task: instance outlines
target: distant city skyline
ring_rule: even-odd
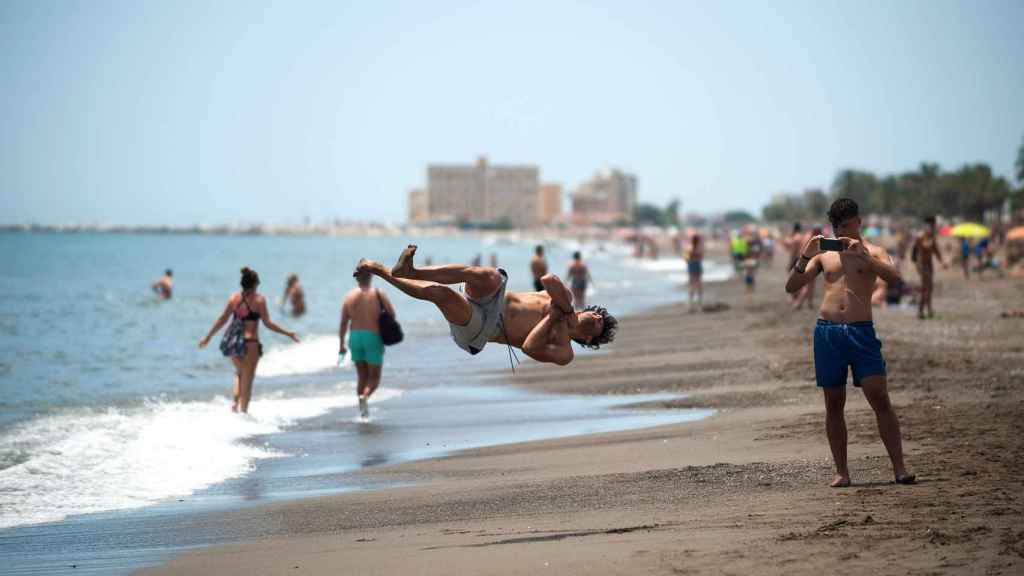
[[[185,225],[241,222],[406,221],[408,190],[423,185],[426,165],[468,162],[483,155],[500,164],[540,166],[542,183],[561,183],[566,196],[602,166],[618,167],[640,179],[638,201],[662,206],[679,197],[683,212],[759,211],[776,193],[828,187],[839,170],[850,167],[885,174],[913,169],[921,162],[938,162],[945,170],[980,161],[1009,179],[1024,134],[1023,1],[796,2],[673,2],[638,4],[603,2],[442,3],[226,2],[12,1],[0,3],[0,223]]]

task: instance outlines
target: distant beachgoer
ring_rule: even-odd
[[[235,378],[231,411],[247,413],[252,394],[253,382],[257,366],[262,353],[262,345],[258,337],[258,325],[261,320],[269,330],[287,336],[297,343],[299,340],[296,334],[278,326],[270,318],[265,298],[256,292],[260,282],[258,273],[246,267],[241,270],[241,291],[231,294],[222,313],[214,323],[207,335],[199,341],[199,347],[204,349],[212,336],[216,333],[232,318],[232,322],[227,331],[221,345],[222,353],[230,358],[235,368]]]
[[[980,279],[983,275],[985,270],[991,266],[991,262],[994,255],[990,250],[990,239],[986,237],[979,239],[974,246],[972,251],[975,259],[975,271]]]
[[[902,266],[906,259],[912,243],[911,235],[904,230],[899,231],[896,249],[896,261],[897,269],[902,272]]]
[[[478,267],[482,265],[482,254],[478,253],[473,258],[470,265],[473,266]]]
[[[756,230],[752,230],[744,235],[747,242],[747,257],[759,262],[763,258],[764,250],[764,242]]]
[[[533,279],[534,290],[538,292],[544,291],[545,289],[541,280],[548,272],[548,266],[544,254],[545,254],[543,245],[537,245],[535,248],[535,253],[530,262],[530,268]]]
[[[747,258],[749,246],[746,239],[740,232],[735,232],[730,241],[730,251],[732,260],[737,271],[742,270],[744,262]]]
[[[900,304],[906,288],[905,283],[902,279],[902,272],[901,279],[896,282],[886,282],[879,277],[879,281],[884,285],[884,303],[888,306],[896,306]],[[897,249],[889,248],[887,253],[892,261],[894,266],[898,271],[901,270],[901,264]]]
[[[653,236],[646,237],[647,245],[647,257],[652,260],[657,260],[659,257],[659,251],[658,244]]]
[[[306,310],[304,295],[304,291],[299,281],[297,274],[290,274],[287,279],[284,294],[282,300],[282,309],[286,305],[290,304],[291,308],[290,314],[294,317],[302,316]]]
[[[351,361],[355,364],[357,372],[357,394],[361,416],[369,417],[368,400],[380,385],[385,347],[379,332],[381,308],[385,310],[394,318],[395,312],[393,305],[384,293],[371,287],[372,274],[366,272],[355,275],[358,285],[347,293],[342,301],[339,331],[339,352],[342,356],[347,352],[345,341],[346,332],[351,328],[349,335],[349,348],[351,352]]]
[[[741,266],[743,273],[744,283],[746,288],[746,292],[750,294],[754,292],[756,285],[756,274],[758,267],[758,260],[754,258],[750,257],[742,261]]]
[[[944,268],[948,267],[942,255],[936,236],[936,219],[933,215],[925,219],[926,228],[917,236],[912,249],[912,257],[921,280],[921,291],[919,301],[918,319],[925,319],[925,309],[928,309],[928,318],[934,317],[934,312],[932,306],[932,296],[934,288],[934,270],[933,259],[937,259]]]
[[[969,238],[960,238],[960,250],[962,271],[965,279],[969,279],[970,273],[970,258],[972,251],[972,247]]]
[[[861,221],[857,204],[852,199],[840,198],[833,203],[828,213],[833,229],[843,243],[844,250],[823,252],[820,248],[821,235],[814,235],[804,246],[797,264],[787,280],[786,291],[792,294],[821,273],[825,280],[825,292],[813,338],[813,351],[817,385],[823,389],[826,411],[826,430],[837,473],[830,485],[837,488],[850,486],[851,479],[847,461],[847,431],[844,413],[848,372],[852,368],[854,386],[860,387],[875,413],[878,429],[891,461],[896,483],[913,484],[916,476],[908,473],[904,463],[899,422],[888,395],[886,377],[886,364],[881,352],[881,343],[875,334],[870,300],[876,277],[882,277],[886,282],[895,283],[901,280],[899,273],[884,250],[863,240],[860,235]]]
[[[802,247],[806,241],[806,237],[802,230],[802,226],[800,222],[795,222],[793,226],[792,232],[784,241],[784,245],[789,252],[789,265],[787,269],[787,274],[796,264]]]
[[[498,266],[498,257],[496,253],[492,252],[490,255],[489,259],[490,267],[495,268],[499,267]]]
[[[813,310],[815,306],[815,299],[817,278],[812,278],[805,286],[794,295],[792,306],[792,310],[796,311],[801,309],[806,304],[807,310]],[[815,226],[810,233],[805,235],[800,248],[812,237],[822,235],[823,231],[821,227]]]
[[[573,303],[575,310],[581,310],[585,308],[586,291],[589,284],[593,281],[590,275],[588,266],[582,260],[581,251],[576,251],[573,255],[573,259],[570,263],[567,273],[573,298]]]
[[[574,358],[571,341],[592,350],[614,340],[618,321],[603,308],[591,305],[581,312],[573,312],[571,293],[556,275],[546,274],[540,279],[544,292],[506,292],[508,276],[505,270],[454,264],[415,268],[412,261],[417,247],[411,245],[403,251],[394,267],[390,269],[375,261],[360,260],[355,273],[369,272],[380,277],[411,297],[434,303],[449,323],[452,336],[458,346],[471,354],[478,354],[488,342],[496,342],[519,348],[536,361],[568,365]],[[465,284],[465,295],[451,288],[447,284]]]
[[[886,303],[886,295],[888,291],[887,283],[880,277],[877,277],[871,295],[871,304],[876,307],[881,306]]]
[[[168,300],[172,298],[173,290],[173,271],[170,269],[166,269],[164,275],[159,278],[151,287],[154,292],[161,298],[165,300]]]
[[[768,233],[767,229],[763,230],[762,239],[764,247],[762,254],[762,259],[768,268],[772,268],[775,260],[776,244],[776,240]]]
[[[687,263],[688,279],[688,299],[690,312],[702,309],[703,287],[702,281],[703,271],[704,245],[702,237],[698,234],[695,234],[691,237],[689,245],[686,250],[684,256]],[[694,300],[696,300],[696,310],[694,307]]]
[[[977,273],[980,279],[987,270],[994,270],[999,277],[1005,277],[1006,273],[1002,264],[996,257],[996,253],[995,249],[989,242],[987,237],[978,244],[983,248],[979,251],[978,258],[978,262]]]

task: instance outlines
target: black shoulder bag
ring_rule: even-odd
[[[386,309],[381,298],[379,290],[377,292],[380,309],[379,324],[379,332],[384,345],[390,346],[401,342],[404,336],[400,325],[390,313]]]

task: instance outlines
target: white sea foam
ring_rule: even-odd
[[[681,258],[670,258],[653,260],[636,259],[632,258],[624,261],[628,266],[658,273],[666,273],[668,278],[675,283],[688,284],[687,262]],[[730,280],[734,275],[734,268],[729,264],[724,264],[709,260],[703,260],[703,282],[720,282]]]
[[[623,261],[627,266],[655,272],[663,272],[686,271],[687,267],[686,261],[681,258],[647,259],[628,258]]]
[[[317,335],[305,338],[299,344],[289,344],[283,347],[272,349],[264,355],[257,368],[257,375],[261,377],[270,377],[316,373],[332,369],[338,365],[338,335]]]
[[[27,453],[27,460],[0,471],[0,528],[59,520],[69,515],[139,507],[168,498],[188,495],[211,485],[247,473],[258,459],[282,456],[267,447],[240,442],[247,437],[277,432],[300,420],[320,415],[331,409],[355,404],[354,384],[347,381],[324,395],[288,398],[281,393],[258,396],[251,407],[251,415],[231,415],[227,398],[220,397],[204,402],[151,401],[137,408],[76,409],[28,421],[0,438],[0,454]],[[378,392],[378,401],[397,396],[402,392],[392,389]]]

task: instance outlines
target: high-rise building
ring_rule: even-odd
[[[422,189],[417,188],[409,190],[408,197],[408,221],[411,223],[421,223],[429,220],[429,216],[426,192]]]
[[[583,224],[626,222],[632,222],[637,196],[637,176],[615,169],[603,169],[595,174],[593,178],[580,184],[572,194],[572,219],[574,223]]]
[[[485,157],[480,157],[474,165],[428,165],[427,170],[427,212],[430,220],[464,221],[474,223],[495,223],[504,221],[518,227],[536,225],[538,209],[539,169],[533,165],[514,166],[490,165]]]
[[[555,183],[546,183],[541,186],[539,191],[538,212],[538,223],[545,225],[549,225],[556,222],[560,218],[562,211],[562,185]]]

